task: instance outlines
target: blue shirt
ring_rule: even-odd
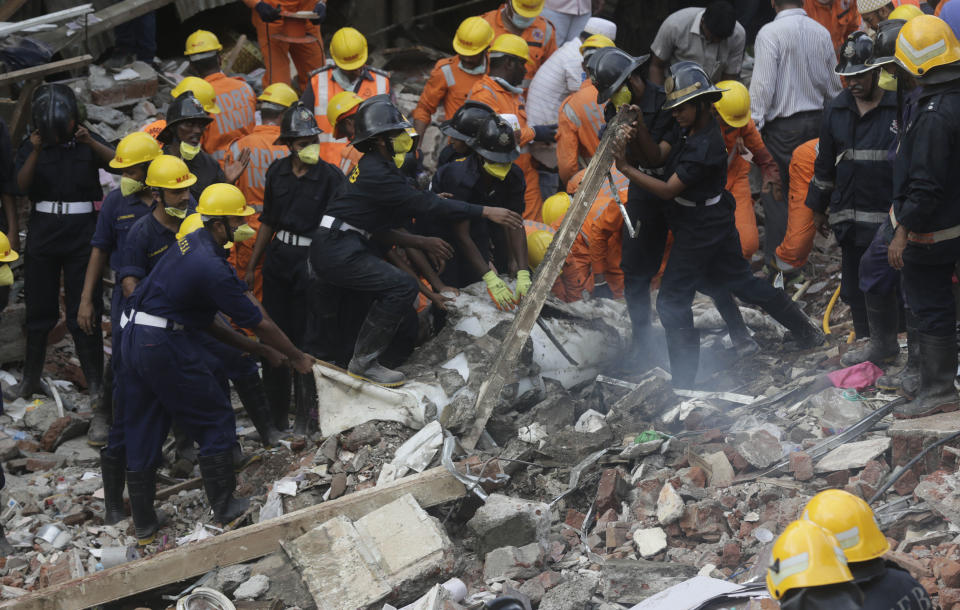
[[[150,274],[139,284],[130,298],[131,307],[139,312],[146,312],[184,325],[185,329],[206,329],[211,325],[217,312],[221,311],[241,328],[254,328],[263,319],[260,310],[246,295],[248,288],[245,282],[239,279],[230,263],[220,253],[222,246],[218,245],[206,229],[200,229],[175,242],[159,260]]]
[[[176,240],[176,233],[166,228],[153,216],[154,204],[146,215],[142,217],[133,224],[127,233],[117,276],[118,281],[122,281],[126,277],[132,277],[141,280],[149,274],[161,257]],[[196,206],[192,198],[187,207],[187,214],[193,214]]]
[[[122,260],[124,246],[128,232],[136,221],[150,211],[150,207],[142,202],[139,192],[124,197],[118,188],[109,193],[104,200],[98,217],[95,231],[90,244],[110,254],[110,266],[115,272],[119,272]]]

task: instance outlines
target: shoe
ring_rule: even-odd
[[[110,427],[113,421],[113,370],[111,361],[105,368],[104,372],[103,389],[99,406],[94,411],[87,437],[88,444],[94,447],[101,447],[107,445]]]
[[[700,331],[694,328],[683,328],[681,329],[666,329],[666,338],[672,378],[672,384],[674,388],[683,389],[694,389],[699,360],[700,340]]]
[[[942,412],[951,412],[957,410],[960,405],[954,383],[956,377],[958,360],[956,335],[952,334],[945,336],[936,336],[918,332],[920,363],[920,390],[914,400],[895,409],[894,416],[898,419],[909,419],[923,417]]]
[[[375,304],[368,313],[361,327],[354,350],[354,354],[348,366],[348,373],[353,377],[386,387],[400,387],[407,381],[404,374],[381,365],[377,359],[389,345],[395,334],[400,322],[400,318],[384,311]]]
[[[271,367],[264,361],[262,371],[262,383],[265,391],[274,428],[282,433],[290,429],[289,421],[291,373],[287,367]]]
[[[112,525],[126,518],[123,496],[125,481],[125,460],[111,456],[101,449],[100,456],[100,462],[104,493],[104,503],[105,507],[104,520],[104,525]]]
[[[875,384],[878,389],[890,392],[899,392],[910,398],[915,398],[920,388],[920,372],[919,341],[916,320],[907,308],[905,309],[907,333],[907,360],[905,366],[898,372],[894,374],[886,374],[880,377]]]
[[[236,487],[236,474],[234,470],[231,451],[218,454],[199,457],[199,464],[205,490],[216,521],[221,524],[229,523],[244,513],[249,508],[249,499],[232,497]]]
[[[102,337],[99,333],[88,335],[80,330],[73,334],[75,347],[80,366],[85,378],[91,402],[91,409],[95,412],[99,410],[103,397],[104,358]]]
[[[797,349],[803,350],[821,346],[825,343],[826,338],[824,333],[816,326],[812,322],[796,303],[789,298],[786,294],[782,292],[782,301],[768,309],[767,313],[790,331]]]
[[[305,436],[316,429],[316,421],[312,416],[313,409],[317,406],[316,380],[311,372],[306,374],[296,374],[294,378],[294,399],[296,411],[293,433],[300,436]]]
[[[233,385],[244,408],[258,432],[263,446],[269,448],[277,445],[282,437],[281,433],[274,427],[266,392],[263,383],[258,373],[252,373],[232,380]]]
[[[157,532],[167,521],[167,517],[163,512],[157,513],[154,508],[154,504],[156,492],[156,471],[152,469],[141,471],[126,471],[127,486],[130,502],[131,513],[133,518],[136,537],[140,546],[150,545],[154,540]]]
[[[232,451],[232,461],[236,472],[239,473],[251,464],[260,460],[261,456],[257,454],[244,453],[239,442],[236,442]]]
[[[866,344],[860,348],[847,351],[841,358],[841,364],[846,367],[852,366],[868,361],[877,365],[893,363],[900,351],[897,333],[899,322],[899,305],[896,293],[881,296],[865,293],[866,313],[870,334]]]
[[[729,292],[723,291],[720,296],[712,296],[715,306],[725,323],[735,351],[740,358],[747,357],[758,352],[760,348],[751,335],[745,323],[740,309]]]
[[[10,387],[3,394],[5,400],[13,401],[21,397],[27,400],[34,394],[45,394],[41,380],[45,360],[48,331],[27,331],[25,360],[21,382]]]

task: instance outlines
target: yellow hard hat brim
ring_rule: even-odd
[[[750,117],[748,116],[740,118],[733,117],[729,116],[723,112],[718,109],[718,112],[726,124],[732,127],[737,128],[741,128],[745,126],[749,123]]]
[[[517,6],[517,3],[511,0],[511,6],[514,12],[523,17],[528,18],[534,18],[538,16],[542,13],[544,2],[539,3],[540,7],[539,9],[526,9]]]
[[[489,47],[489,43],[481,49],[477,50],[473,50],[468,48],[464,46],[455,38],[453,42],[453,47],[456,53],[460,55],[467,56],[475,56],[480,54],[486,51]]]
[[[109,167],[116,169],[122,169],[130,167],[137,164],[132,162],[130,163],[119,162],[115,159],[111,159],[108,163]]]
[[[365,50],[358,59],[352,62],[342,62],[338,60],[334,59],[336,65],[343,70],[349,71],[357,69],[365,65],[368,58],[368,54]]]
[[[15,251],[11,250],[7,255],[0,256],[0,263],[7,263],[15,261],[19,259],[19,254]]]
[[[204,110],[208,113],[213,114],[220,114],[221,110],[219,106],[214,102],[204,106]]]
[[[171,186],[151,184],[147,181],[146,185],[155,188],[160,188],[170,190],[179,190],[193,185],[197,182],[197,178],[194,174],[190,173],[189,178],[182,182],[176,184],[176,186]]]

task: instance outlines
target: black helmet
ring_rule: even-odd
[[[476,136],[479,129],[487,120],[496,114],[492,108],[481,102],[467,100],[448,121],[441,123],[440,128],[443,134],[455,139],[468,142]]]
[[[323,132],[318,126],[313,112],[301,101],[297,101],[284,111],[281,120],[281,133],[274,143],[276,145],[286,144],[291,140],[302,137],[316,136]]]
[[[649,59],[649,55],[634,57],[619,49],[611,48],[611,50],[601,54],[599,50],[588,60],[588,69],[593,68],[593,80],[598,90],[597,103],[604,103],[612,97],[634,71]]]
[[[840,47],[839,56],[839,62],[834,70],[837,74],[843,76],[853,76],[869,72],[877,67],[867,65],[867,61],[872,54],[874,45],[873,41],[864,31],[857,31],[852,33]]]
[[[166,125],[162,131],[158,134],[157,139],[162,143],[167,144],[171,142],[175,133],[174,128],[177,123],[190,120],[200,120],[210,124],[213,120],[204,109],[202,103],[196,98],[192,92],[186,91],[176,98],[170,105],[166,114]]]
[[[584,62],[584,69],[588,78],[595,83],[595,72],[598,61],[607,53],[614,52],[618,50],[616,47],[599,47],[601,48],[592,49],[593,52],[586,57]]]
[[[701,96],[705,97],[707,102],[713,103],[721,99],[723,90],[716,88],[707,76],[701,66],[694,62],[688,61],[681,61],[670,67],[670,72],[665,81],[666,100],[662,108],[668,110]]]
[[[902,27],[906,24],[906,20],[898,19],[882,21],[878,26],[876,37],[873,43],[872,51],[866,62],[866,66],[879,67],[895,63],[896,42]]]
[[[528,610],[529,606],[524,604],[522,600],[513,596],[505,595],[485,602],[483,607],[489,610]]]
[[[509,163],[514,161],[519,155],[513,127],[498,115],[493,115],[478,126],[476,137],[470,141],[471,148],[481,157],[495,163]]]
[[[355,146],[378,135],[394,131],[404,130],[413,126],[393,103],[388,95],[382,94],[367,98],[359,105],[354,119],[355,131],[353,142]]]
[[[32,99],[32,118],[34,128],[39,131],[43,142],[48,144],[65,143],[72,138],[80,118],[79,107],[75,94],[71,88],[62,84],[43,84],[35,90]]]

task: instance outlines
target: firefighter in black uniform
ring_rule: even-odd
[[[822,343],[823,335],[785,293],[753,275],[742,251],[734,220],[735,203],[731,194],[725,190],[727,154],[721,131],[711,111],[711,104],[721,98],[721,91],[714,87],[700,66],[692,62],[679,62],[673,66],[666,82],[664,110],[672,111],[680,130],[658,144],[659,160],[665,159],[665,180],[640,171],[626,162],[624,141],[617,153],[617,168],[636,185],[663,201],[665,217],[675,237],[658,296],[657,309],[665,332],[675,387],[690,387],[694,384],[699,358],[699,331],[694,327],[691,307],[695,291],[709,279],[717,288],[728,291],[745,301],[760,306],[793,333],[799,346],[808,347]],[[623,130],[631,138],[636,128],[628,127]]]
[[[925,15],[916,17],[903,26],[898,39],[895,58],[899,66],[917,78],[921,87],[917,115],[903,137],[894,167],[894,188],[892,218],[896,231],[888,250],[888,258],[894,268],[901,269],[906,305],[917,319],[921,382],[916,400],[894,409],[897,418],[919,417],[958,409],[958,399],[954,384],[957,368],[956,312],[952,285],[955,264],[960,258],[960,183],[955,176],[960,158],[960,45],[949,26],[939,18]],[[923,54],[915,49],[932,50]]]
[[[860,292],[859,264],[881,224],[887,219],[892,191],[892,164],[887,156],[897,134],[897,104],[895,92],[885,91],[878,86],[880,69],[866,64],[873,51],[873,41],[863,32],[853,32],[840,49],[840,60],[835,72],[845,78],[846,87],[824,110],[814,174],[805,203],[814,211],[814,223],[819,227],[829,222],[841,250],[841,294],[851,309],[855,333],[858,338],[870,337],[870,341],[861,349],[848,351],[841,360],[843,365],[850,366],[866,361],[879,364],[892,362],[900,352],[896,334],[899,324],[899,304],[895,291],[882,295]]]
[[[252,279],[254,270],[263,256],[263,305],[268,313],[294,344],[302,347],[308,313],[307,304],[309,280],[307,263],[312,232],[317,228],[329,202],[343,186],[345,178],[339,168],[320,159],[319,129],[312,111],[298,101],[284,112],[281,122],[281,133],[276,143],[288,146],[292,154],[272,162],[266,173],[263,208],[260,218],[262,228],[258,234],[245,276]],[[286,416],[289,407],[290,379],[287,367],[265,367],[264,376],[275,424],[286,428]],[[311,374],[295,376],[294,381],[296,415],[294,432],[305,434],[310,407],[315,404],[315,383]]]
[[[418,290],[416,279],[381,258],[369,241],[372,235],[407,226],[412,217],[441,216],[452,220],[484,218],[513,229],[522,228],[522,220],[519,215],[504,208],[473,205],[454,199],[445,199],[432,192],[418,190],[406,181],[400,169],[405,156],[414,145],[406,129],[412,126],[386,97],[367,99],[359,108],[355,119],[356,133],[353,144],[365,154],[348,178],[344,190],[328,206],[311,244],[310,261],[320,280],[341,288],[370,294],[374,301],[359,332],[348,371],[353,376],[386,386],[397,386],[406,382],[403,374],[380,365],[378,358],[391,342],[404,315],[413,306]]]
[[[73,91],[65,85],[45,84],[37,89],[32,99],[33,133],[20,147],[16,159],[18,187],[27,193],[33,205],[29,221],[30,232],[24,265],[25,281],[27,346],[22,382],[9,389],[8,398],[25,397],[42,391],[41,381],[48,333],[58,322],[61,273],[64,287],[67,326],[73,336],[77,353],[95,411],[102,395],[103,345],[99,328],[102,306],[99,285],[95,291],[94,334],[83,333],[78,324],[77,317],[97,216],[93,202],[103,199],[98,170],[107,168],[114,152],[102,139],[81,126],[79,107]]]
[[[440,124],[440,129],[442,133],[450,138],[449,143],[440,151],[437,164],[438,168],[456,159],[470,155],[473,151],[469,143],[476,137],[479,127],[496,114],[487,104],[468,99],[454,114],[450,119]]]

